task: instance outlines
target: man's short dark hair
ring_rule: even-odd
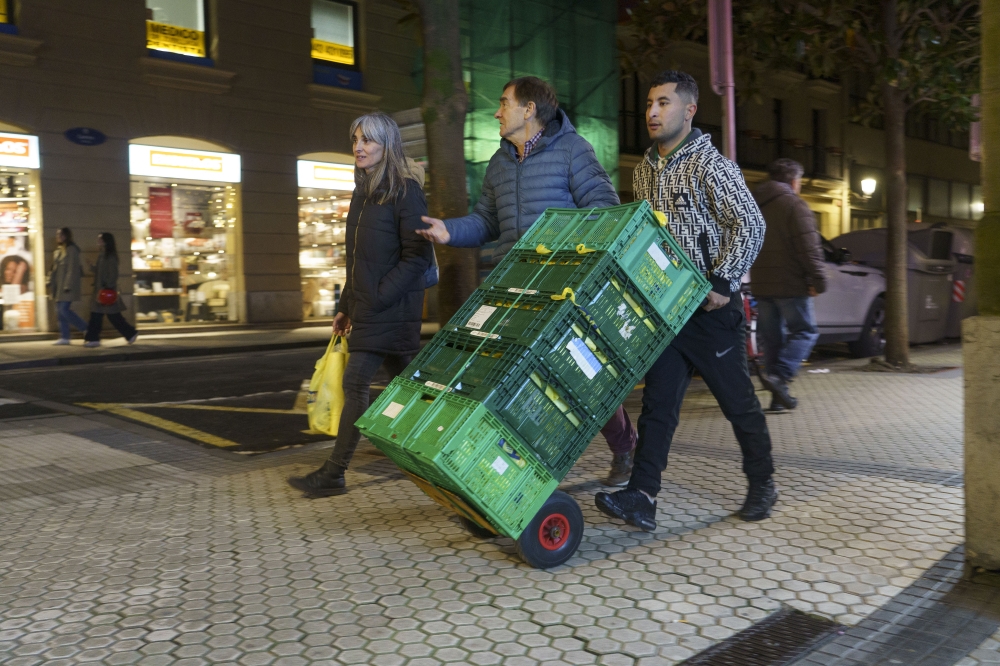
[[[794,180],[803,176],[804,170],[802,164],[794,160],[787,158],[779,158],[771,163],[768,168],[768,173],[771,180],[788,184],[792,184]]]
[[[669,83],[676,83],[676,92],[680,95],[686,96],[691,103],[698,103],[699,93],[698,84],[694,78],[685,72],[677,70],[667,70],[661,72],[654,77],[650,84],[650,89]]]
[[[535,76],[526,76],[513,79],[504,85],[504,90],[512,86],[514,87],[514,97],[519,105],[525,106],[530,102],[534,102],[536,109],[536,118],[543,127],[556,117],[556,111],[559,105],[555,90],[549,83]]]

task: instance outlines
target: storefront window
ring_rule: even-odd
[[[312,0],[312,26],[313,30],[312,49],[312,57],[317,60],[352,66],[356,65],[355,56],[355,8],[353,4],[331,0]]]
[[[8,333],[27,332],[35,330],[44,325],[45,304],[44,263],[43,249],[39,232],[40,223],[37,183],[39,162],[37,137],[23,134],[0,133],[0,308],[2,312],[2,330]]]
[[[135,277],[135,305],[137,324],[205,323],[239,321],[241,312],[240,297],[239,247],[240,217],[239,192],[240,159],[238,155],[132,144],[130,148],[132,252],[132,264]]]
[[[346,220],[354,187],[354,168],[350,156],[341,156],[345,163],[339,163],[299,160],[298,165],[299,189],[299,223],[301,280],[303,296],[303,318],[332,317],[346,277],[345,243],[346,239]]]
[[[200,57],[206,57],[205,38],[205,12],[203,0],[146,0],[147,18],[147,48],[155,50],[171,52]]]

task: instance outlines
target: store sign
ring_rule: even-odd
[[[314,59],[332,62],[340,64],[351,65],[355,65],[354,50],[352,47],[316,39],[312,39],[312,46],[311,57]]]
[[[355,187],[354,173],[355,167],[352,165],[298,160],[298,187],[353,191]]]
[[[64,135],[68,140],[79,145],[88,146],[100,145],[106,141],[106,136],[98,130],[90,128],[80,127],[65,130]]]
[[[35,169],[40,167],[38,140],[36,136],[21,134],[4,133],[0,132],[0,166]]]
[[[0,0],[0,23],[7,23],[9,20],[6,0]]]
[[[130,175],[148,176],[219,182],[241,182],[241,161],[239,155],[232,154],[131,144],[129,148]]]
[[[205,58],[206,54],[203,31],[170,25],[147,20],[147,48],[166,51]]]

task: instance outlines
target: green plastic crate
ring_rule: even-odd
[[[443,393],[403,378],[395,378],[357,423],[358,427],[372,442],[401,468],[463,497],[504,534],[516,539],[559,484],[519,438],[482,404],[450,393]]]
[[[440,332],[420,353],[401,375],[435,391],[451,386],[450,393],[482,403],[524,441],[553,477],[561,481],[598,431],[633,388],[639,377],[633,373],[611,379],[610,373],[598,380],[574,388],[540,355],[530,349],[508,341],[478,339],[459,332]]]

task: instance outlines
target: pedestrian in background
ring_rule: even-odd
[[[121,314],[126,308],[122,301],[117,289],[119,273],[119,260],[114,236],[110,233],[105,232],[97,235],[98,257],[93,269],[94,275],[94,286],[90,308],[90,318],[85,337],[84,347],[99,347],[104,315],[130,345],[136,341],[138,334],[135,328],[128,323]],[[100,292],[114,292],[114,299],[110,302],[102,302],[105,298]]]
[[[654,142],[635,169],[633,191],[667,216],[669,229],[691,260],[707,275],[712,287],[708,297],[646,374],[634,468],[626,489],[613,493],[599,492],[594,499],[600,511],[647,531],[656,529],[656,501],[684,396],[695,371],[700,374],[730,422],[743,454],[743,469],[750,485],[739,516],[748,522],[767,518],[777,497],[769,431],[747,367],[745,321],[739,285],[759,251],[764,236],[764,220],[736,165],[719,154],[708,136],[692,126],[698,100],[698,83],[687,73],[667,70],[653,78],[647,100],[646,120],[649,136]]]
[[[773,162],[768,169],[770,179],[757,186],[753,193],[767,224],[763,247],[751,270],[751,286],[758,305],[757,333],[763,349],[764,369],[759,373],[762,383],[772,394],[771,411],[796,408],[798,401],[789,394],[788,385],[795,377],[802,362],[808,358],[819,336],[815,316],[814,297],[826,290],[826,277],[821,239],[813,213],[799,195],[804,171],[801,163],[783,157]]]
[[[72,308],[72,303],[81,299],[81,284],[83,272],[80,257],[79,247],[74,243],[71,230],[67,228],[61,228],[56,233],[56,248],[53,253],[53,261],[48,283],[49,292],[56,305],[60,338],[53,344],[58,345],[70,345],[71,326],[81,331],[86,331],[87,323]]]
[[[499,241],[491,257],[495,266],[547,208],[601,208],[619,205],[620,201],[609,176],[599,162],[590,143],[578,134],[564,111],[560,110],[555,90],[539,77],[527,76],[511,80],[504,86],[498,111],[493,115],[500,123],[501,145],[490,161],[485,174],[480,200],[470,215],[446,220],[424,217],[429,227],[417,232],[436,243],[458,247],[475,248],[494,241]],[[614,486],[624,485],[630,477],[637,434],[623,407],[619,408],[602,430],[613,456],[611,468],[603,483]]]
[[[321,468],[303,477],[289,477],[288,483],[312,498],[346,493],[345,474],[362,435],[355,424],[369,406],[371,381],[383,363],[393,378],[402,372],[419,350],[426,273],[433,259],[433,245],[415,233],[428,209],[422,187],[422,173],[413,173],[414,163],[404,156],[399,129],[393,118],[378,111],[358,117],[350,127],[355,159],[355,188],[347,218],[346,279],[333,324],[333,335],[349,335],[350,353],[343,377],[344,402],[335,447]]]

